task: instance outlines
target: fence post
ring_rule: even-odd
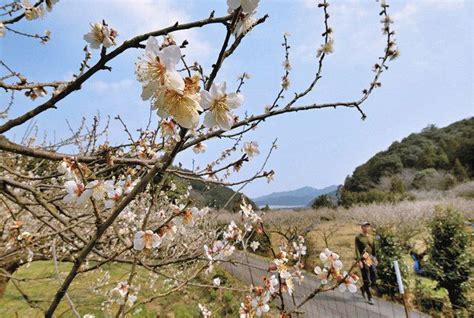
[[[405,296],[403,283],[399,267],[398,261],[394,259],[393,263],[398,285],[399,291],[402,296],[403,303],[405,312],[406,318],[410,318],[410,314],[406,303],[406,296]]]

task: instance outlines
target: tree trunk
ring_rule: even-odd
[[[3,265],[0,270],[0,298],[4,298],[2,297],[4,296],[10,277],[6,275],[13,275],[18,268],[20,267],[20,263],[18,261],[16,262],[9,263]]]

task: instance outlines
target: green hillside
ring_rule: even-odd
[[[352,201],[360,202],[371,201],[390,201],[403,198],[405,191],[416,189],[428,190],[433,189],[443,190],[448,189],[458,183],[474,178],[474,117],[456,122],[444,128],[438,128],[432,125],[428,126],[419,133],[413,133],[399,142],[395,142],[386,150],[378,153],[361,166],[357,167],[352,175],[346,178],[341,196],[346,205]],[[378,196],[384,196],[384,194],[391,194],[380,200],[374,200]]]

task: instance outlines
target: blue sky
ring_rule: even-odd
[[[391,143],[432,124],[440,126],[474,115],[474,67],[474,0],[429,0],[407,1],[389,1],[401,55],[382,76],[382,87],[363,105],[368,118],[362,122],[358,113],[349,109],[317,111],[291,114],[267,121],[246,137],[245,141],[256,140],[260,145],[262,155],[247,165],[237,177],[246,177],[259,168],[273,139],[278,138],[278,148],[270,159],[268,168],[276,171],[275,182],[258,181],[247,186],[244,192],[254,196],[306,186],[322,187],[343,182],[347,175],[377,152],[386,149]],[[33,81],[67,80],[76,72],[83,57],[83,34],[88,32],[89,24],[103,19],[119,32],[118,43],[137,34],[167,26],[177,21],[185,22],[206,17],[213,8],[218,16],[226,13],[225,1],[84,0],[80,1],[62,0],[41,21],[23,21],[15,26],[17,30],[40,32],[48,28],[52,33],[52,41],[46,45],[11,34],[0,41],[0,58]],[[246,100],[240,111],[258,114],[273,100],[278,89],[282,72],[283,51],[280,45],[284,31],[290,33],[292,70],[289,96],[305,87],[316,67],[315,53],[321,42],[322,22],[321,11],[312,0],[298,1],[261,1],[258,15],[269,14],[270,18],[250,34],[236,54],[227,60],[217,80],[226,80],[230,88],[235,88],[237,75],[245,71],[253,76],[242,89]],[[371,68],[382,52],[383,44],[378,14],[380,6],[373,0],[333,0],[329,8],[330,24],[334,28],[335,52],[326,59],[323,76],[315,91],[303,100],[300,105],[317,102],[343,101],[357,99],[372,77]],[[66,119],[77,125],[82,116],[91,117],[99,110],[102,116],[120,114],[133,129],[143,126],[148,118],[149,104],[140,100],[140,85],[134,78],[134,64],[141,51],[135,50],[126,53],[111,63],[114,71],[97,74],[78,92],[58,104],[58,109],[44,113],[36,121],[41,131],[46,130],[49,137],[67,135]],[[176,35],[179,40],[186,39],[191,43],[185,51],[189,61],[198,60],[207,70],[216,58],[219,41],[225,35],[221,26],[186,31]],[[182,153],[177,160],[187,165],[194,159],[201,165],[217,157],[224,144],[209,142],[207,153],[197,156],[190,152]],[[43,100],[31,102],[19,96],[10,115],[15,117]],[[113,143],[125,139],[118,123],[112,120],[111,139]],[[20,127],[9,133],[9,137],[19,140],[24,129]],[[2,105],[6,103],[6,95],[1,95]]]

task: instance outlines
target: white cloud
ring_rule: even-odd
[[[93,92],[100,94],[106,93],[107,94],[115,94],[122,93],[126,91],[129,91],[132,87],[137,85],[136,82],[130,79],[123,79],[118,81],[108,82],[102,80],[98,80],[92,81],[87,84]]]
[[[103,19],[113,28],[118,32],[117,44],[134,36],[148,32],[161,29],[172,25],[178,21],[182,23],[190,22],[194,20],[190,12],[192,9],[192,4],[183,5],[179,1],[165,0],[142,0],[114,1],[99,0],[95,1],[80,1],[69,3],[68,7],[62,7],[62,17],[69,25],[73,24],[84,33],[86,33],[90,23],[100,21]],[[197,30],[184,30],[173,34],[178,43],[186,39],[191,43],[186,50],[186,54],[190,55],[194,59],[201,59],[207,57],[211,51],[211,46],[201,35]],[[84,5],[93,8],[93,10],[84,10]],[[81,12],[81,14],[71,15],[71,12]]]
[[[396,23],[405,24],[410,22],[414,23],[418,20],[412,18],[419,12],[419,7],[413,3],[407,3],[401,10],[394,12],[393,17]]]
[[[466,1],[464,0],[419,0],[419,3],[426,6],[427,5],[437,9],[443,9],[441,10],[450,9],[458,9],[463,8]]]

